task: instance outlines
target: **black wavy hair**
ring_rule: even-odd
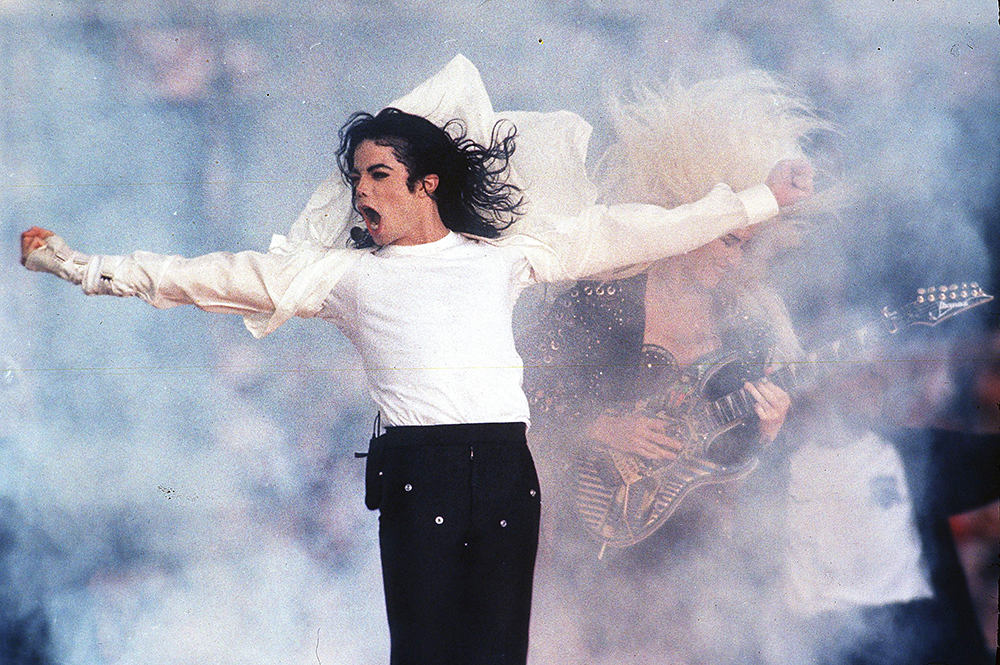
[[[489,147],[481,145],[466,137],[465,126],[455,119],[440,127],[422,117],[389,107],[374,115],[364,112],[353,113],[339,132],[340,144],[337,154],[338,165],[345,182],[351,187],[349,175],[353,168],[355,151],[363,141],[370,140],[379,145],[391,147],[396,158],[408,171],[407,186],[413,192],[417,181],[430,174],[438,175],[439,183],[432,195],[444,224],[449,230],[489,238],[496,237],[514,222],[522,210],[523,200],[520,189],[507,181],[508,162],[515,149],[516,126],[502,120],[494,126]],[[363,227],[356,227],[351,233],[355,247],[373,246],[374,242]]]

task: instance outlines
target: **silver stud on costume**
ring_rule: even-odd
[[[500,523],[499,523],[501,527],[506,527],[507,525],[507,521],[505,520],[500,520]]]
[[[408,492],[412,491],[412,485],[409,483],[408,483],[404,485],[404,490]]]
[[[439,525],[444,523],[444,518],[441,516],[437,516],[435,519],[435,523]]]

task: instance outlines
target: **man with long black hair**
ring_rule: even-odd
[[[514,347],[511,314],[520,290],[535,282],[577,278],[693,248],[722,234],[766,219],[811,193],[811,170],[802,162],[779,162],[766,183],[737,194],[721,185],[701,201],[671,210],[648,205],[586,206],[561,214],[536,203],[530,233],[521,231],[518,213],[532,201],[532,187],[520,188],[509,179],[508,163],[514,151],[514,128],[494,125],[485,145],[467,138],[455,125],[438,126],[420,116],[388,108],[375,115],[355,114],[341,130],[340,169],[350,186],[352,206],[366,226],[352,233],[353,248],[301,249],[288,253],[217,253],[189,259],[138,252],[130,256],[88,256],[70,249],[58,236],[36,227],[22,234],[22,259],[28,269],[49,272],[82,286],[86,293],[139,297],[160,308],[191,303],[207,311],[240,313],[257,336],[272,331],[281,312],[324,318],[339,326],[360,353],[386,432],[375,441],[366,494],[367,505],[380,508],[380,540],[393,663],[525,663],[533,571],[537,546],[540,493],[534,466],[524,441],[529,408],[521,387],[522,363]],[[457,75],[471,77],[469,65]]]

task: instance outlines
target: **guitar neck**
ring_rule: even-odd
[[[839,363],[850,358],[856,358],[860,351],[870,346],[890,331],[884,325],[871,324],[853,332],[848,336],[828,343],[807,354],[803,360],[789,362],[767,375],[768,380],[790,394],[797,390],[813,385],[818,378],[823,376]],[[743,419],[753,413],[756,400],[744,387],[715,400],[706,402],[705,408],[713,421],[719,426],[724,426]]]
[[[934,326],[961,313],[993,300],[993,296],[984,292],[976,282],[937,286],[919,289],[915,300],[895,310],[882,308],[883,319],[856,330],[853,334],[825,345],[807,355],[803,361],[788,363],[767,376],[770,380],[789,393],[808,384],[843,360],[857,357],[859,352],[889,334],[894,334],[909,326]],[[724,426],[749,416],[753,411],[755,399],[742,388],[719,399],[704,403],[707,414],[719,427]]]

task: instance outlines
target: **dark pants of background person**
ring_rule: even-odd
[[[393,665],[494,664],[514,665],[526,663],[533,574],[538,542],[540,495],[535,467],[527,447],[523,422],[388,428],[380,440],[383,445],[380,544]]]
[[[932,598],[877,606],[860,608],[853,612],[829,612],[814,620],[811,629],[821,636],[815,661],[816,665],[986,665],[994,659],[986,654],[975,616],[961,617],[951,607]]]

